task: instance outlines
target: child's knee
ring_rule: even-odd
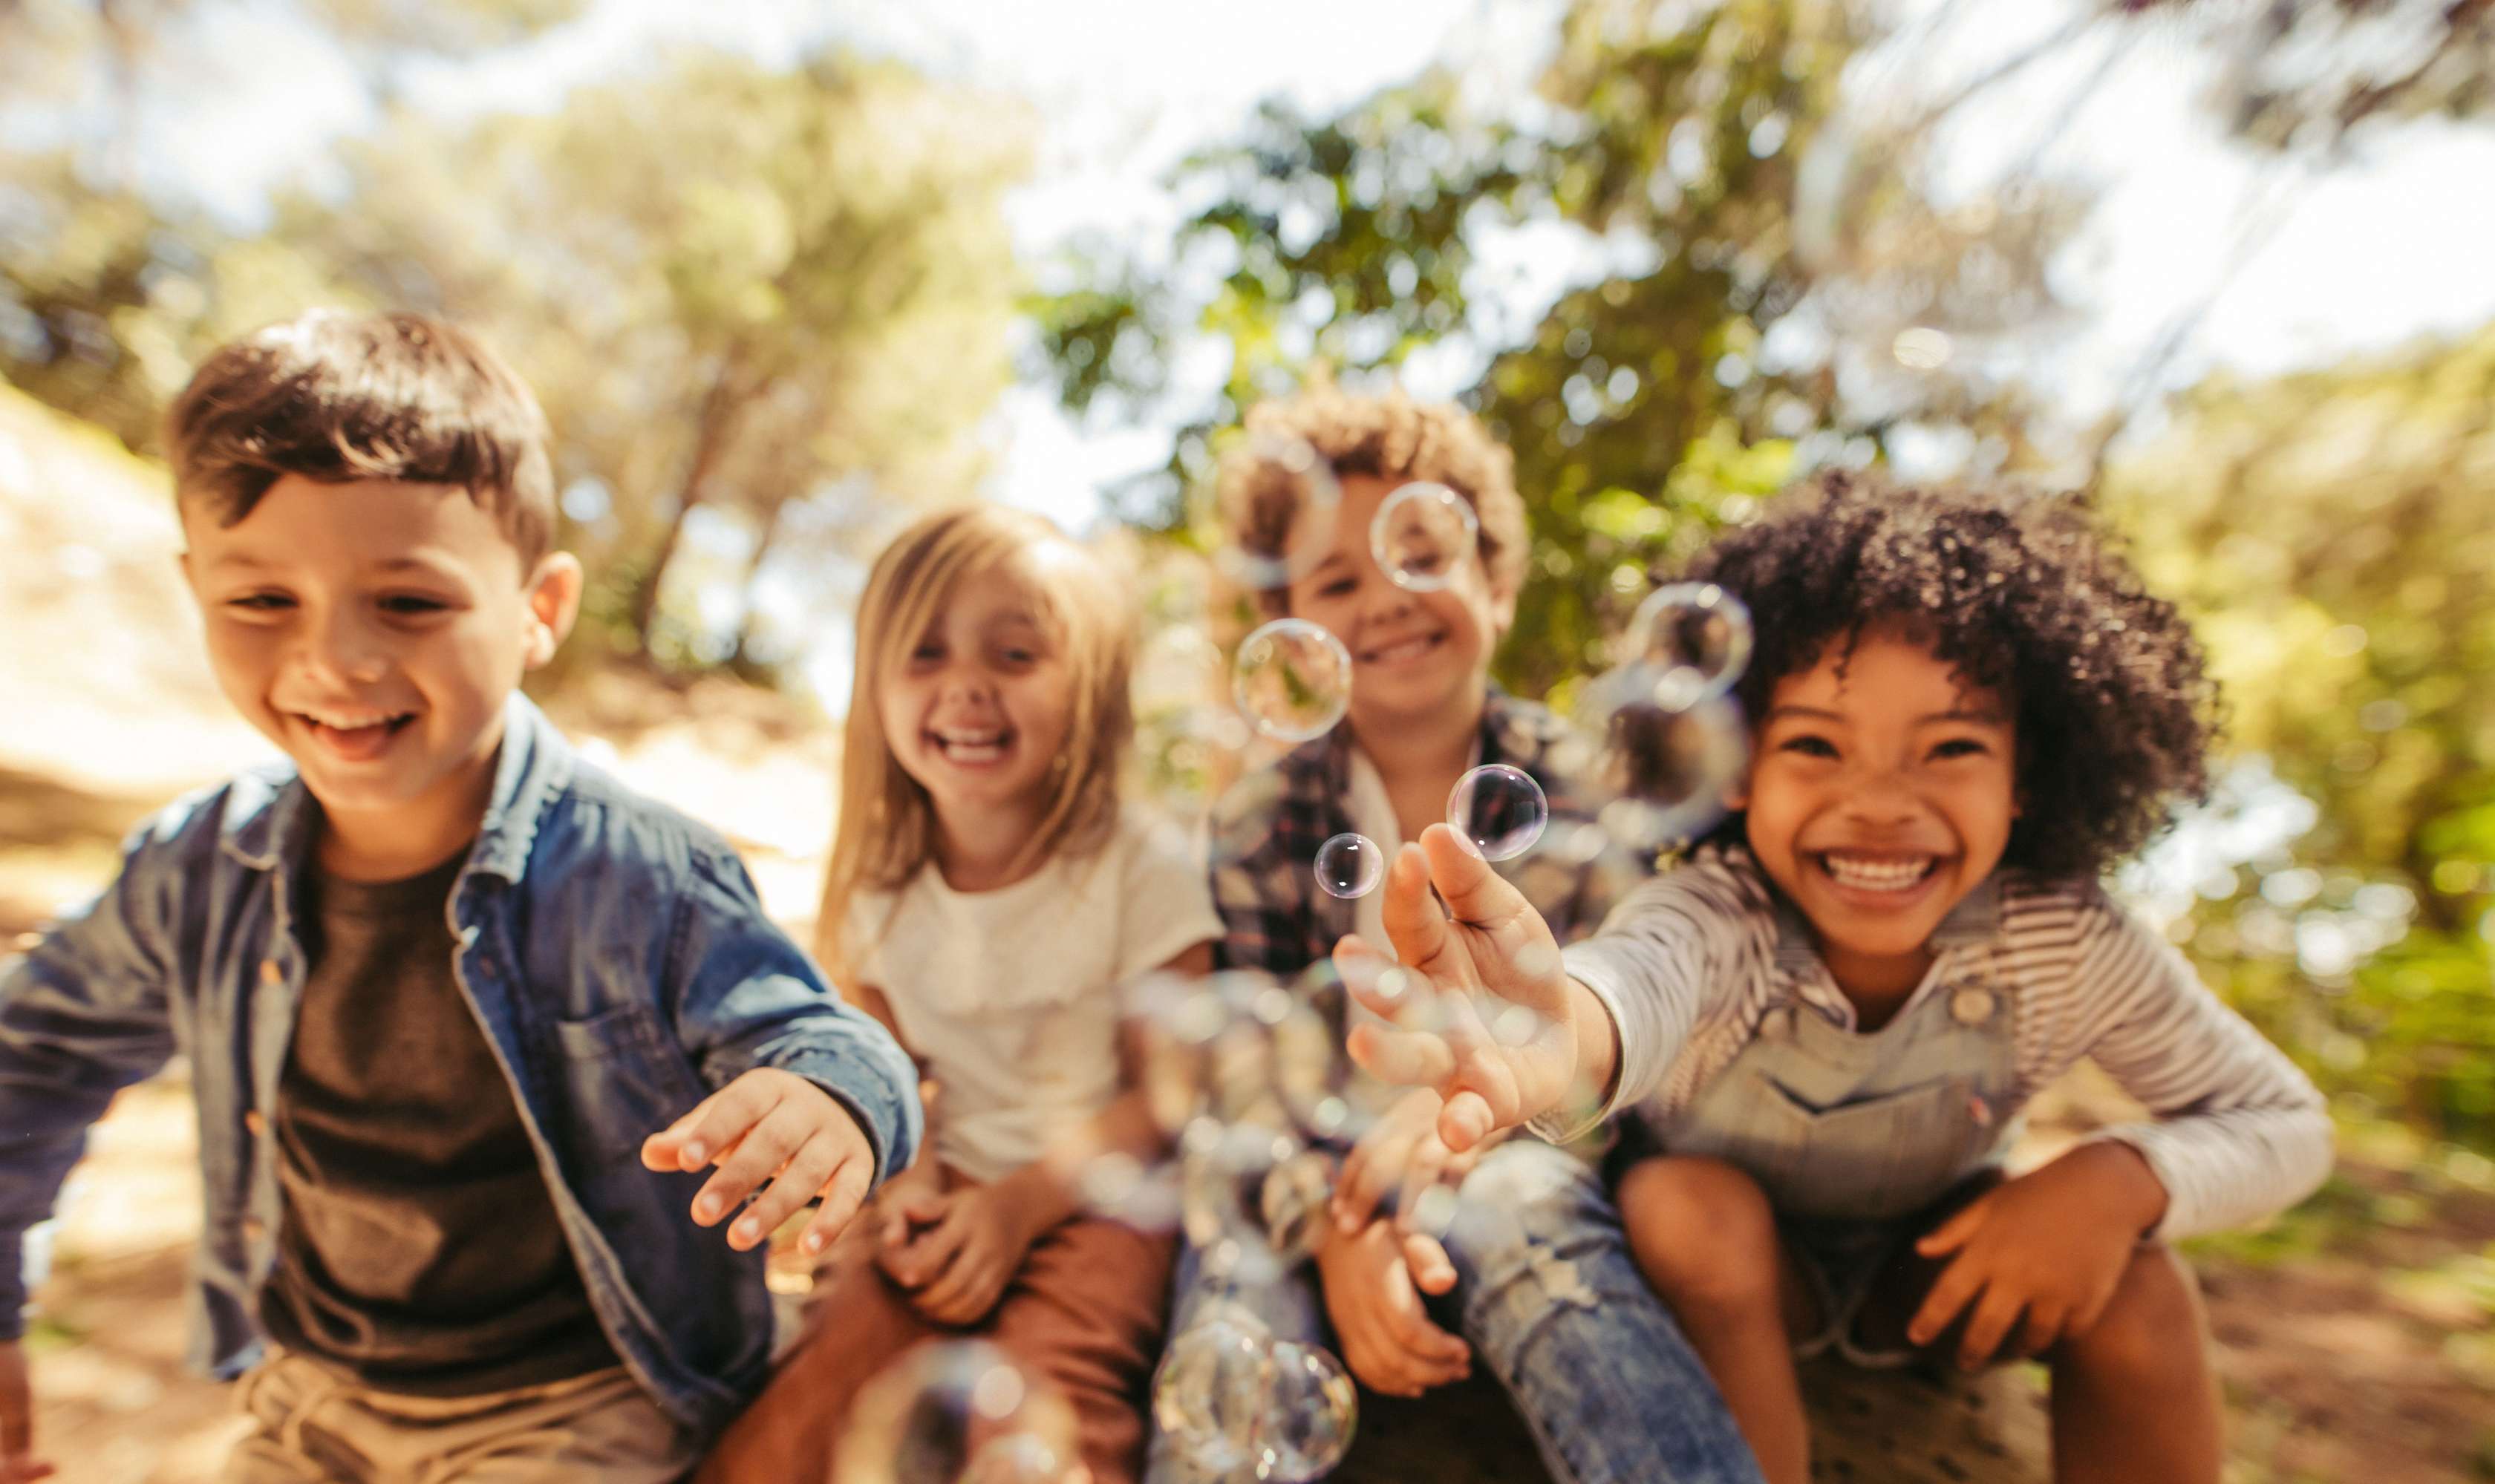
[[[1640,1162],[1622,1175],[1617,1196],[1633,1253],[1648,1279],[1677,1303],[1694,1302],[1714,1308],[1773,1307],[1778,1302],[1779,1246],[1771,1207],[1757,1182],[1734,1166],[1716,1160],[1668,1157]]]
[[[2064,1336],[2055,1363],[2079,1367],[2098,1377],[2143,1375],[2171,1369],[2178,1357],[2196,1355],[2202,1342],[2202,1313],[2196,1280],[2183,1260],[2165,1246],[2143,1247],[2134,1255],[2107,1307],[2088,1327]]]

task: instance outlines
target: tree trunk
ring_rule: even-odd
[[[753,551],[739,591],[740,614],[729,662],[731,666],[744,665],[751,660],[749,649],[754,630],[755,613],[754,590],[763,567],[784,527],[785,512],[796,497],[787,497],[776,500],[771,506]]]
[[[679,549],[684,528],[693,508],[704,499],[711,474],[726,445],[728,433],[742,401],[731,389],[738,360],[732,353],[724,363],[705,396],[698,418],[696,443],[683,481],[679,499],[648,571],[644,573],[633,601],[633,633],[642,653],[648,654],[666,572]]]

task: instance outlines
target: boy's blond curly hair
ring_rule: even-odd
[[[1511,594],[1521,587],[1529,551],[1525,506],[1514,483],[1514,456],[1470,412],[1452,403],[1416,402],[1399,387],[1380,394],[1347,393],[1329,379],[1316,379],[1289,397],[1251,406],[1243,422],[1251,439],[1224,457],[1217,472],[1218,509],[1238,512],[1241,528],[1222,531],[1224,539],[1259,551],[1280,551],[1298,505],[1298,480],[1291,470],[1255,445],[1253,435],[1292,436],[1311,446],[1339,475],[1371,475],[1400,484],[1427,480],[1449,486],[1471,504],[1478,518],[1478,550],[1493,591]],[[1287,591],[1274,588],[1258,594],[1269,611],[1285,611]]]

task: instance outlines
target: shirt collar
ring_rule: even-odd
[[[522,877],[545,806],[570,783],[575,755],[558,731],[527,698],[515,691],[506,702],[504,737],[499,750],[494,785],[470,860],[472,867],[517,883]],[[242,814],[221,842],[228,855],[250,869],[269,871],[302,862],[308,855],[318,805],[298,773],[290,769],[262,782],[269,793]]]

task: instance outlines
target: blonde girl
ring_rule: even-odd
[[[1158,1137],[1137,1092],[1118,1015],[1120,984],[1154,970],[1204,973],[1220,927],[1187,841],[1121,801],[1117,782],[1133,729],[1127,687],[1133,641],[1123,587],[1099,560],[1041,520],[991,505],[936,513],[906,530],[876,561],[857,618],[857,663],[817,948],[840,984],[899,1037],[927,1078],[932,1154],[896,1178],[817,1274],[806,1337],[762,1399],[725,1437],[705,1479],[824,1479],[859,1387],[909,1348],[939,1335],[991,1339],[1073,1407],[1082,1468],[1096,1484],[1134,1477],[1145,1435],[1145,1390],[1160,1339],[1171,1257],[1166,1241],[1082,1213],[1075,1184],[1084,1162],[1107,1150],[1151,1155]]]

